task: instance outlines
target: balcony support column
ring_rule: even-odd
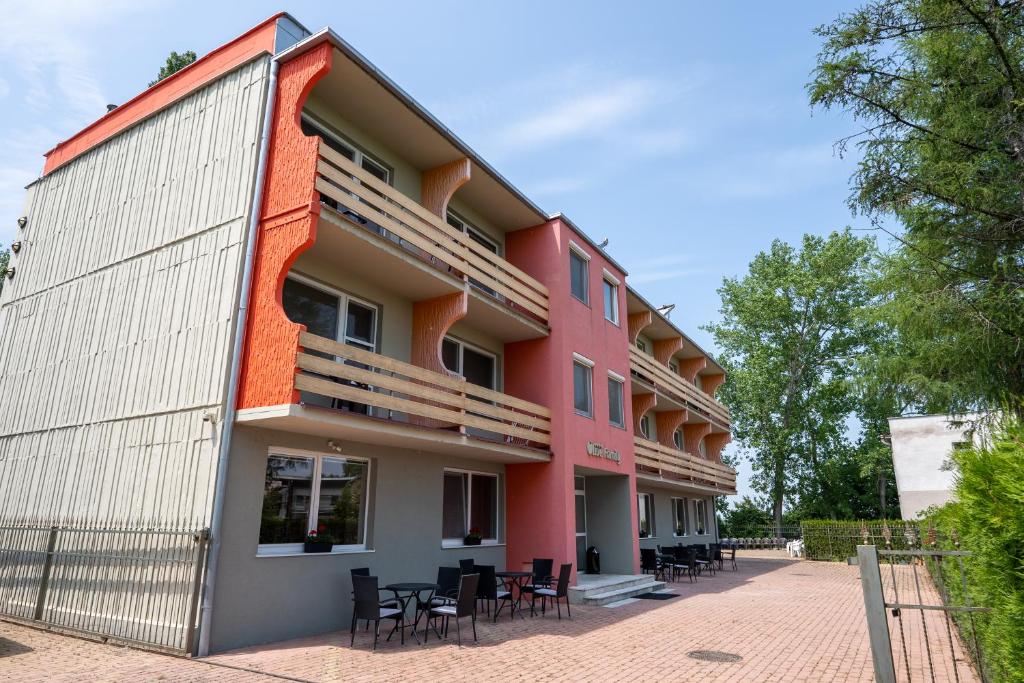
[[[471,172],[471,164],[469,158],[461,158],[426,171],[422,173],[421,189],[421,204],[430,211],[442,219],[446,219],[448,204],[457,189],[470,180]]]
[[[707,358],[703,356],[686,359],[680,361],[680,375],[690,383],[694,383],[697,373],[705,368],[707,364]]]
[[[635,436],[643,437],[640,428],[640,422],[643,415],[653,408],[656,404],[656,395],[653,393],[639,394],[635,392],[632,396],[632,412]]]
[[[451,377],[460,377],[457,373],[450,371],[443,363],[441,350],[443,339],[453,324],[468,314],[468,294],[464,291],[417,302],[413,306],[411,352],[411,364]],[[449,425],[428,418],[411,416],[410,420],[423,426],[444,427]]]
[[[725,374],[721,373],[720,374],[708,375],[702,376],[702,386],[704,391],[710,396],[714,397],[717,391],[725,381]]]
[[[657,361],[663,365],[667,366],[672,356],[682,348],[683,340],[681,337],[674,337],[669,339],[657,340],[654,342],[653,354]]]
[[[685,451],[696,456],[700,452],[699,448],[700,442],[711,433],[712,427],[711,423],[696,423],[692,424],[684,425],[683,432]]]
[[[687,418],[687,411],[683,410],[665,411],[656,413],[657,433],[657,439],[660,444],[670,448],[676,448],[673,438],[674,434]]]
[[[731,433],[727,432],[711,433],[705,437],[705,447],[708,459],[717,462],[721,462],[721,454],[727,444],[731,442]]]
[[[628,315],[627,327],[630,344],[635,344],[641,331],[652,323],[652,314],[650,310],[646,310]]]

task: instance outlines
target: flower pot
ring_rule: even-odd
[[[474,537],[468,536],[464,538],[464,545],[469,546],[476,546],[481,545],[482,539],[481,537]]]
[[[333,543],[329,541],[306,541],[304,544],[304,553],[326,553],[331,552]]]

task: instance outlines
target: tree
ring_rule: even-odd
[[[195,51],[188,50],[180,54],[174,51],[171,52],[166,61],[165,65],[160,68],[157,79],[149,83],[150,87],[195,62],[197,58]]]
[[[890,233],[896,244],[874,285],[880,300],[872,315],[895,330],[899,340],[875,359],[874,373],[915,390],[919,410],[960,413],[1009,403],[1019,412],[1024,391],[1024,3],[993,0],[876,0],[817,29],[823,43],[808,91],[813,106],[846,110],[861,124],[861,131],[838,142],[840,150],[855,141],[864,155],[852,180],[851,208],[870,216],[878,228]],[[886,218],[894,216],[904,228],[900,235],[886,227]]]
[[[821,479],[820,472],[846,447],[846,419],[856,405],[850,386],[851,358],[863,350],[870,332],[859,324],[858,313],[870,297],[863,277],[875,245],[870,238],[855,238],[848,230],[823,237],[805,234],[800,250],[776,239],[768,251],[757,254],[743,278],[726,278],[720,288],[722,321],[706,327],[714,336],[730,379],[723,387],[723,400],[732,410],[734,435],[753,467],[752,487],[771,500],[773,520],[780,535],[786,497],[811,490],[834,488],[832,479]]]

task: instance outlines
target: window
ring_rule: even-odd
[[[646,342],[642,340],[638,339],[635,343],[636,348],[642,352],[646,353],[648,348]]]
[[[694,384],[697,389],[703,390],[703,384],[702,377],[699,375],[695,375],[694,380]]]
[[[446,217],[448,224],[467,235],[473,242],[479,245],[488,251],[497,255],[501,255],[501,252],[499,244],[459,215],[449,210]],[[477,288],[497,298],[502,299],[501,295],[491,288],[472,278],[469,278],[469,282]]]
[[[589,257],[585,253],[571,245],[569,254],[570,258],[570,280],[571,294],[576,298],[586,304],[589,304],[589,286],[588,265]]]
[[[673,432],[673,442],[676,448],[683,451],[683,439],[681,430],[678,429]]]
[[[638,493],[638,508],[639,534],[640,538],[651,538],[655,536],[654,505],[652,494],[642,493]]]
[[[612,323],[619,324],[618,280],[610,280],[610,276],[606,274],[602,281],[602,285],[604,304],[604,317]]]
[[[624,389],[624,378],[609,373],[608,382],[609,420],[611,425],[622,428],[625,428],[624,415]]]
[[[668,364],[669,368],[673,374],[679,375],[679,364],[675,361],[670,360]]]
[[[695,501],[695,534],[702,535],[708,533],[707,526],[707,521],[706,500],[702,499]]]
[[[497,359],[493,354],[450,337],[445,337],[442,343],[442,359],[446,367],[453,372],[465,378],[471,383],[490,389],[497,389]]]
[[[645,413],[640,419],[640,429],[641,435],[645,438],[650,439],[650,425],[649,416]]]
[[[307,114],[303,114],[301,122],[301,131],[308,136],[320,136],[326,145],[383,182],[391,184],[391,169],[382,162],[365,153],[354,144],[327,126],[315,120]]]
[[[369,462],[335,455],[297,454],[275,449],[268,455],[266,468],[259,539],[260,550],[271,552],[300,552],[308,530],[319,529],[331,536],[335,549],[364,549],[365,543]]]
[[[698,445],[698,454],[703,458],[707,459],[707,451],[705,442],[702,438]]]
[[[305,325],[310,333],[372,352],[376,351],[377,333],[377,308],[373,305],[340,292],[316,285],[313,281],[291,273],[284,282],[282,297],[283,310],[291,321]],[[365,405],[303,392],[302,399],[304,403],[344,409],[369,415],[369,408]],[[368,385],[352,381],[335,379],[334,381],[363,389],[371,389]],[[309,354],[336,360],[343,360],[326,353],[309,350]],[[345,362],[364,367],[351,361]]]
[[[443,480],[442,537],[444,546],[462,546],[464,538],[471,529],[477,529],[485,542],[497,543],[499,510],[498,476],[494,474],[451,470],[445,470]]]
[[[592,376],[592,369],[593,363],[587,359],[574,354],[575,358],[573,364],[573,377],[574,407],[577,414],[589,417],[593,417]]]
[[[674,535],[677,536],[686,536],[688,528],[687,515],[688,499],[684,498],[672,498]]]

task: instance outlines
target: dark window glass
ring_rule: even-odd
[[[374,347],[376,310],[353,301],[349,301],[348,305],[346,335],[350,341],[363,342],[371,351]]]
[[[367,481],[367,463],[357,461],[349,461],[333,458],[323,458],[322,465],[317,516],[317,528],[324,524],[336,545],[360,545],[364,543]]]
[[[468,382],[490,389],[494,389],[495,359],[491,356],[477,352],[472,349],[463,347],[462,374]]]
[[[587,261],[580,256],[574,251],[570,250],[570,276],[571,292],[573,296],[585,303],[589,303],[588,290],[588,266]]]
[[[488,539],[495,539],[497,535],[497,505],[498,501],[497,478],[491,476],[474,475],[470,476],[471,488],[470,528],[478,529],[482,537]]]
[[[623,384],[617,380],[609,378],[608,382],[609,404],[609,421],[613,426],[624,427],[623,404]]]
[[[604,312],[605,318],[614,323],[618,323],[618,299],[617,286],[607,280],[603,280],[603,282]]]
[[[449,339],[442,340],[442,360],[445,367],[452,372],[457,374],[461,374],[461,369],[459,361],[459,344]]]
[[[445,472],[443,482],[443,505],[442,534],[445,539],[463,539],[467,533],[466,522],[467,490],[468,478],[466,474]]]
[[[308,332],[334,340],[338,337],[338,298],[323,291],[289,278],[284,283],[282,299],[283,308],[288,318],[294,322],[306,325]]]
[[[259,544],[303,543],[308,530],[309,516],[312,492],[313,459],[270,455],[267,461],[259,538]]]
[[[577,412],[588,416],[592,415],[592,397],[591,368],[581,363],[573,363],[573,370],[574,402],[574,407]]]

